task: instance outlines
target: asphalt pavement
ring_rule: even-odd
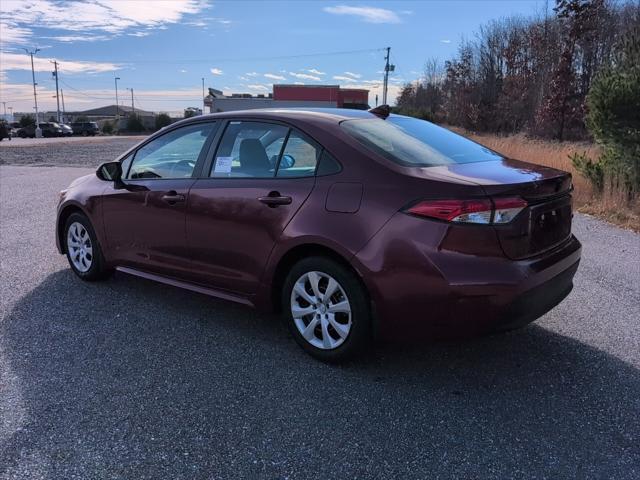
[[[255,312],[249,308],[118,273],[102,283],[84,283],[75,277],[54,247],[54,221],[57,192],[75,178],[95,168],[0,166],[0,479],[188,479],[298,479],[593,478],[640,479],[640,236],[578,214],[573,229],[585,246],[573,293],[558,307],[531,326],[515,332],[466,341],[406,346],[379,346],[364,358],[343,366],[329,366],[311,359],[298,348],[276,317]]]

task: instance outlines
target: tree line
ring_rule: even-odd
[[[509,134],[523,131],[536,136],[561,140],[585,138],[589,136],[585,120],[587,95],[597,73],[604,67],[612,64],[616,45],[640,23],[640,7],[638,2],[608,2],[604,0],[557,0],[552,12],[532,18],[512,17],[492,21],[481,27],[473,39],[463,41],[456,56],[442,63],[434,59],[426,61],[422,81],[404,85],[397,99],[397,110],[403,113],[476,131]]]

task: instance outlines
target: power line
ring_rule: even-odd
[[[160,63],[165,64],[169,63],[176,64],[203,63],[208,63],[215,62],[216,64],[223,63],[231,63],[251,61],[283,60],[287,59],[304,58],[328,56],[345,55],[376,52],[385,50],[385,48],[366,49],[345,51],[314,53],[290,55],[273,56],[241,57],[194,59],[166,60],[167,59],[150,60],[132,59],[125,60],[107,59],[101,61],[115,63]]]

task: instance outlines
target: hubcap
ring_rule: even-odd
[[[305,340],[315,347],[326,350],[338,348],[347,338],[352,325],[352,317],[350,304],[345,291],[335,279],[326,273],[315,271],[304,273],[295,283],[290,299],[292,316],[297,329]]]
[[[67,234],[67,248],[73,265],[79,272],[86,272],[91,268],[93,257],[91,240],[88,232],[84,226],[79,222],[75,222],[70,225]]]

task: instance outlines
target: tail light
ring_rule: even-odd
[[[527,205],[526,201],[517,197],[511,198],[481,199],[459,200],[429,200],[420,202],[407,209],[405,213],[456,223],[479,224],[505,224],[511,222]]]

